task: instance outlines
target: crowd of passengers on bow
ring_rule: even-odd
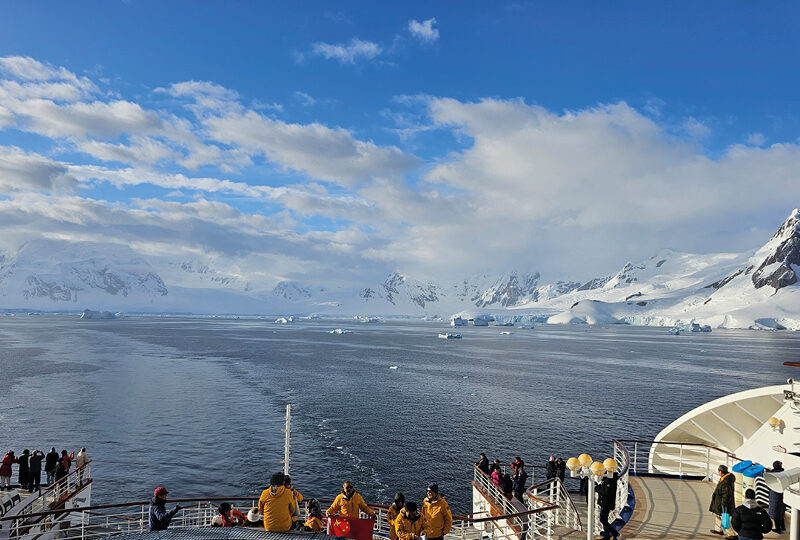
[[[257,505],[244,514],[225,501],[218,506],[218,515],[212,519],[210,526],[230,527],[239,526],[260,528],[270,532],[286,532],[294,530],[317,532],[322,530],[323,515],[319,501],[305,498],[293,485],[289,476],[282,473],[274,473],[270,479],[270,486],[262,492]],[[389,539],[394,540],[441,540],[452,528],[452,513],[437,484],[433,483],[428,485],[421,509],[414,501],[406,501],[403,493],[397,493],[387,512],[387,520],[389,527]],[[350,481],[344,481],[342,490],[325,512],[327,519],[343,518],[347,520],[359,519],[362,512],[372,519],[376,518],[376,512],[369,507]],[[154,492],[149,511],[149,531],[167,530],[173,517],[183,508],[178,503],[171,511],[166,509],[167,489],[159,486]],[[299,503],[305,501],[307,508],[307,517],[304,522],[301,518]]]

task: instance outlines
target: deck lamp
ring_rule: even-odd
[[[565,464],[570,471],[570,476],[591,479],[593,484],[599,484],[602,480],[604,476],[612,476],[618,469],[618,463],[612,458],[608,458],[603,461],[594,461],[589,454],[584,453],[577,457],[570,457]],[[593,540],[595,536],[595,513],[596,509],[594,485],[589,485],[587,491],[588,502],[587,509],[587,540]]]
[[[767,422],[773,431],[779,431],[781,426],[781,420],[774,416],[769,418]]]

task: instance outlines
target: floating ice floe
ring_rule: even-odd
[[[439,333],[438,336],[441,339],[461,339],[462,335],[461,334],[453,333]]]
[[[352,331],[339,328],[334,329],[328,332],[330,334],[342,335],[343,334],[348,334],[352,333]]]
[[[667,333],[671,335],[680,335],[681,331],[682,330],[678,327],[673,327],[668,330]]]
[[[281,317],[275,320],[275,323],[283,324],[292,323],[294,322],[294,317],[292,316],[288,316],[290,317]]]
[[[389,369],[393,370],[397,370],[398,368],[398,366],[396,365],[393,365],[389,366]]]
[[[532,329],[535,327],[532,325],[521,325],[517,328],[524,329]]]
[[[711,325],[701,325],[697,323],[691,323],[691,332],[705,332],[710,333],[712,330],[710,326]]]
[[[509,331],[502,331],[501,330],[500,335],[510,335],[513,333]]]

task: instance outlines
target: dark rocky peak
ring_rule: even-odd
[[[776,291],[784,287],[795,284],[798,280],[797,273],[800,268],[800,210],[795,209],[761,251],[766,251],[766,255],[752,275],[752,282],[757,289],[767,285],[773,287]]]
[[[302,299],[311,297],[310,291],[296,282],[288,281],[281,281],[273,288],[273,294],[278,297],[288,300]]]

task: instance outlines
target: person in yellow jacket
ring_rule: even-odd
[[[300,507],[298,503],[302,502],[304,500],[302,494],[294,488],[290,476],[286,475],[284,477],[284,487],[289,490],[292,494],[294,498],[295,507],[295,511],[292,517],[293,524],[292,529],[298,528],[297,522],[300,518]]]
[[[331,506],[327,509],[326,514],[330,516],[338,514],[344,517],[355,518],[360,518],[359,510],[369,515],[370,517],[375,518],[375,513],[365,502],[361,495],[357,493],[354,487],[350,481],[346,481],[343,485],[342,493],[337,496]]]
[[[286,532],[292,529],[293,523],[292,517],[296,509],[294,496],[291,490],[287,489],[284,485],[284,473],[274,473],[270,479],[270,487],[263,491],[259,499],[258,508],[259,512],[263,515],[264,526],[267,531],[274,532]]]
[[[389,530],[389,540],[397,540],[397,535],[395,527],[395,522],[403,508],[405,503],[405,498],[403,494],[398,492],[395,495],[393,504],[388,507],[387,514],[387,522]]]
[[[413,502],[407,502],[395,521],[395,528],[398,540],[420,540],[420,537],[425,531],[423,518],[417,513],[417,504]]]
[[[452,515],[448,504],[439,492],[439,488],[437,484],[429,484],[427,491],[427,496],[424,500],[421,513],[424,523],[425,533],[428,540],[439,540],[450,531],[452,524]]]
[[[322,511],[319,503],[320,502],[313,498],[308,501],[308,518],[304,525],[303,530],[310,532],[320,532],[322,529]]]

